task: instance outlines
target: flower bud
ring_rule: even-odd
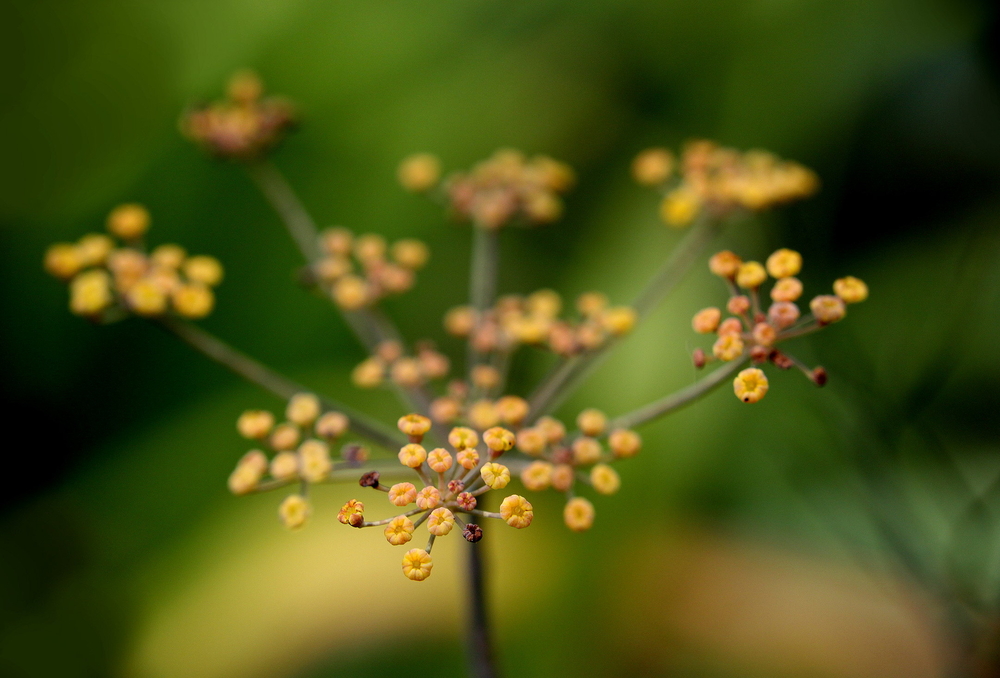
[[[636,156],[631,167],[633,177],[638,184],[646,186],[659,186],[670,178],[675,164],[673,154],[665,148],[651,148],[643,151]]]
[[[459,400],[450,396],[442,396],[432,401],[430,407],[430,415],[434,422],[441,424],[449,424],[454,422],[461,416],[461,404]]]
[[[269,444],[276,450],[289,450],[295,448],[299,443],[301,436],[298,428],[292,424],[285,422],[275,427],[271,433]]]
[[[146,278],[138,281],[128,290],[125,296],[126,301],[131,310],[138,315],[148,317],[164,314],[167,304],[167,297],[163,289],[150,279]]]
[[[358,310],[370,303],[370,290],[367,282],[356,275],[350,274],[342,277],[334,284],[332,292],[334,300],[341,309],[348,310]]]
[[[479,463],[480,457],[477,451],[473,448],[461,449],[457,454],[457,461],[465,469],[470,470],[476,467]]]
[[[774,327],[765,322],[759,322],[754,327],[752,333],[753,338],[756,343],[762,346],[768,347],[772,345],[777,337],[777,333]]]
[[[378,358],[373,356],[366,359],[360,363],[352,370],[351,377],[353,383],[360,388],[375,388],[381,384],[385,375],[385,365],[383,361]]]
[[[605,330],[611,335],[617,337],[623,336],[629,334],[633,329],[638,320],[638,315],[636,311],[629,307],[620,306],[622,307],[613,307],[604,311],[601,317],[601,323]]]
[[[420,442],[420,439],[431,429],[431,422],[428,418],[418,414],[412,413],[399,418],[397,425],[400,431],[411,438],[417,438],[412,442]]]
[[[744,295],[737,295],[730,298],[727,303],[727,311],[734,315],[741,315],[747,313],[751,305],[750,299]]]
[[[282,451],[275,455],[270,464],[270,473],[273,478],[280,480],[290,480],[294,478],[298,475],[299,462],[298,457],[294,452],[288,451]]]
[[[133,203],[119,205],[107,217],[107,228],[114,235],[125,240],[135,240],[142,237],[148,229],[150,222],[149,212],[141,205]]]
[[[573,486],[574,480],[574,472],[573,467],[568,464],[558,464],[553,467],[551,478],[551,483],[553,488],[558,491],[563,492],[567,491]]]
[[[482,430],[495,426],[499,420],[494,403],[488,399],[481,399],[470,406],[467,417],[469,421],[474,427]]]
[[[582,436],[573,441],[572,447],[574,463],[578,465],[587,465],[595,463],[600,459],[602,451],[601,445],[596,439],[584,436]]]
[[[719,337],[730,335],[735,335],[739,336],[743,330],[743,324],[739,318],[731,317],[723,321],[717,329],[717,333]]]
[[[350,423],[348,417],[340,412],[332,411],[324,413],[316,422],[314,429],[316,434],[321,437],[330,440],[335,440],[341,437],[349,428]]]
[[[734,360],[742,355],[744,348],[744,343],[738,335],[728,334],[720,337],[713,346],[713,353],[718,360],[727,361]]]
[[[78,273],[86,264],[77,246],[69,243],[56,243],[48,248],[45,255],[44,264],[45,270],[53,276],[62,280],[68,280]]]
[[[592,503],[588,500],[582,497],[574,497],[568,501],[564,508],[563,516],[564,521],[568,528],[576,532],[582,532],[588,530],[592,527],[595,515],[595,510]]]
[[[667,225],[679,228],[687,226],[694,220],[701,208],[701,199],[690,187],[682,186],[669,192],[662,201],[660,208],[660,216]]]
[[[772,304],[768,310],[768,321],[778,329],[783,329],[791,326],[797,321],[800,315],[799,309],[794,303],[785,301],[779,301]]]
[[[437,508],[441,502],[441,496],[440,492],[436,487],[430,486],[426,486],[417,492],[416,503],[417,507],[424,510]]]
[[[427,461],[430,468],[437,473],[443,473],[447,471],[452,467],[454,460],[451,454],[443,448],[435,448],[428,453]]]
[[[478,435],[474,430],[464,427],[455,427],[449,432],[448,441],[456,451],[460,451],[468,448],[472,449],[478,445],[479,439]]]
[[[310,425],[316,420],[320,413],[321,407],[318,397],[310,393],[299,393],[292,396],[289,401],[286,408],[286,416],[288,420],[300,426],[306,427]]]
[[[190,281],[200,283],[212,287],[217,285],[223,280],[223,269],[221,263],[215,258],[210,256],[198,255],[187,259],[183,265],[184,276]]]
[[[619,475],[609,464],[599,463],[592,467],[590,474],[591,483],[597,492],[607,495],[615,494],[620,488],[621,483]]]
[[[767,278],[767,274],[765,268],[759,263],[755,261],[749,261],[740,265],[736,275],[736,281],[739,286],[746,289],[753,289],[759,287]]]
[[[617,429],[612,431],[608,438],[608,443],[612,453],[619,458],[628,458],[633,457],[640,451],[642,442],[638,433],[628,429]]]
[[[707,358],[704,350],[700,348],[696,348],[692,353],[692,360],[693,364],[697,369],[701,369],[705,366],[707,362]]]
[[[709,268],[712,273],[717,276],[728,279],[734,279],[736,276],[742,263],[742,259],[731,251],[727,250],[723,250],[713,255],[709,261]]]
[[[463,536],[468,542],[473,543],[479,542],[483,536],[482,528],[478,525],[473,523],[468,523],[463,529]]]
[[[476,508],[478,502],[476,497],[471,492],[460,492],[456,497],[456,502],[460,508],[466,511],[470,511]]]
[[[493,462],[488,462],[480,469],[480,474],[485,484],[492,489],[502,489],[510,482],[510,473],[508,468],[501,464]]]
[[[718,308],[712,307],[708,307],[696,313],[692,320],[692,326],[695,332],[706,334],[715,332],[721,321],[721,312]]]
[[[451,531],[455,524],[455,519],[454,514],[447,508],[441,507],[433,510],[427,520],[427,526],[428,530],[432,535],[439,536],[445,536]]]
[[[787,277],[778,280],[772,288],[770,294],[773,301],[780,302],[794,302],[800,297],[803,291],[803,285],[797,278],[791,277]]]
[[[427,457],[426,449],[418,444],[411,443],[406,445],[401,448],[398,454],[398,458],[401,464],[414,469],[418,468],[423,464]]]
[[[274,425],[274,417],[270,412],[262,410],[247,410],[241,414],[237,421],[237,429],[241,436],[250,439],[263,439],[269,434]]]
[[[396,546],[404,544],[411,540],[415,527],[409,517],[400,515],[393,518],[387,525],[384,530],[384,535],[390,544]]]
[[[283,501],[279,507],[279,518],[286,528],[290,530],[296,530],[302,527],[306,522],[310,512],[310,507],[307,501],[300,495],[294,494],[287,497]]]
[[[533,519],[533,507],[524,497],[517,495],[512,495],[505,498],[501,504],[500,509],[501,518],[510,526],[519,529],[527,528],[531,523]]]
[[[400,163],[397,173],[398,180],[405,190],[415,193],[424,192],[434,187],[440,178],[440,162],[436,156],[426,153],[419,153],[407,157]]]
[[[511,449],[514,445],[516,440],[514,434],[510,431],[501,427],[494,427],[485,431],[483,435],[483,440],[489,449],[495,453],[502,453]]]
[[[389,490],[388,497],[391,503],[398,507],[402,507],[414,502],[417,496],[417,491],[414,485],[408,482],[394,484]]]
[[[734,392],[739,399],[746,403],[755,403],[762,399],[767,392],[769,387],[768,380],[763,371],[758,368],[747,368],[740,372],[734,380]]]
[[[359,481],[359,485],[363,487],[379,488],[380,473],[377,471],[371,471],[362,475]]]
[[[544,451],[547,444],[547,440],[543,432],[538,428],[527,428],[519,430],[516,436],[517,449],[526,454],[533,456],[540,456]]]
[[[523,398],[516,396],[504,396],[497,400],[495,404],[497,413],[503,423],[509,425],[518,426],[523,422],[529,411],[529,406],[527,401]]]
[[[868,286],[861,280],[852,276],[849,276],[835,280],[833,287],[835,294],[848,304],[861,302],[867,299],[868,295]]]
[[[364,504],[356,499],[351,499],[342,506],[338,514],[338,521],[353,527],[360,527],[364,520],[363,512],[364,510]]]
[[[465,483],[460,479],[453,479],[448,482],[447,486],[448,492],[454,495],[462,492],[465,487]]]
[[[810,303],[810,308],[818,321],[822,324],[829,324],[840,320],[846,315],[846,310],[844,302],[839,296],[827,295],[820,295],[812,299]]]
[[[565,426],[558,420],[550,416],[543,416],[537,420],[536,427],[543,433],[550,444],[556,444],[563,440],[566,434]]]
[[[392,257],[397,263],[406,268],[412,270],[418,270],[424,267],[429,259],[430,253],[426,244],[419,240],[415,239],[404,239],[393,244],[392,249]]]
[[[802,259],[801,254],[791,249],[784,248],[776,251],[769,256],[766,262],[766,266],[768,274],[775,279],[779,279],[794,276],[800,272],[802,264]]]
[[[430,555],[422,549],[412,549],[404,555],[402,565],[403,572],[406,577],[415,581],[422,581],[429,577],[433,566],[433,561]]]
[[[607,296],[600,292],[593,291],[581,294],[576,301],[576,307],[578,312],[586,318],[597,317],[608,307],[608,300]]]

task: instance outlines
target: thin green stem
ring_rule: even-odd
[[[318,230],[314,221],[280,171],[269,161],[263,160],[247,164],[246,169],[253,181],[281,218],[306,261],[310,263],[315,262],[320,256],[318,237]]]
[[[706,377],[691,385],[612,420],[608,425],[611,430],[619,428],[633,428],[649,422],[692,403],[708,394],[717,387],[728,381],[730,377],[746,364],[747,358],[732,361],[723,367],[718,368]]]
[[[719,233],[722,225],[718,220],[705,217],[695,224],[674,249],[670,256],[638,295],[632,305],[638,314],[640,321],[672,292],[707,246]],[[572,394],[582,381],[593,372],[619,341],[612,339],[594,351],[562,360],[547,374],[529,400],[530,405],[529,422],[553,410]]]
[[[235,373],[284,399],[288,399],[296,393],[312,391],[304,386],[293,381],[269,368],[214,336],[191,323],[173,318],[161,318],[158,324],[206,356],[225,366]],[[324,406],[341,412],[348,417],[352,431],[388,449],[397,449],[406,443],[406,439],[382,424],[340,403],[325,397],[321,397]]]

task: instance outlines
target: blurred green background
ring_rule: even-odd
[[[323,491],[309,529],[288,535],[274,519],[278,496],[230,497],[224,480],[244,448],[232,425],[240,410],[281,405],[139,320],[97,328],[67,313],[65,289],[40,269],[46,244],[100,229],[108,209],[124,200],[144,202],[153,212],[152,243],[172,242],[222,258],[228,273],[206,328],[303,382],[392,420],[401,412],[388,395],[357,392],[345,377],[362,354],[328,304],[297,289],[293,276],[299,257],[276,218],[237,166],[208,161],[176,133],[182,108],[218,95],[231,71],[248,66],[301,105],[305,123],[274,158],[321,223],[426,239],[434,254],[415,291],[386,304],[410,338],[441,337],[440,316],[463,298],[470,233],[395,185],[395,163],[415,150],[439,153],[447,169],[463,168],[503,145],[551,154],[574,165],[580,179],[557,226],[504,232],[501,292],[606,290],[619,304],[631,298],[680,236],[656,222],[656,196],[631,184],[627,163],[641,148],[705,136],[739,148],[764,147],[816,169],[824,183],[820,196],[728,231],[719,244],[759,259],[781,244],[804,252],[806,293],[826,292],[833,278],[850,273],[868,281],[873,293],[845,322],[798,344],[798,357],[829,369],[830,385],[820,392],[795,373],[773,374],[769,397],[750,408],[724,392],[642,431],[647,449],[623,468],[621,494],[597,501],[598,523],[584,536],[563,529],[557,496],[537,497],[535,523],[528,532],[498,531],[488,545],[501,662],[509,676],[891,676],[988,675],[1000,600],[1000,351],[1000,105],[997,13],[992,3],[954,0],[449,1],[230,0],[4,1],[0,25],[0,304],[7,481],[0,516],[0,676],[147,677],[462,675],[459,548],[445,539],[433,579],[417,587],[398,575],[398,555],[378,535],[334,529],[336,508],[353,489]],[[725,297],[701,266],[562,411],[569,415],[590,404],[619,414],[692,381],[690,314]],[[547,366],[542,356],[525,357],[514,385],[523,393]]]

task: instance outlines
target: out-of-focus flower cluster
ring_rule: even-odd
[[[563,513],[564,522],[572,531],[583,531],[592,527],[596,509],[588,499],[576,495],[575,490],[579,483],[590,486],[597,492],[604,495],[614,495],[620,488],[620,477],[611,465],[615,461],[633,457],[640,451],[642,444],[641,437],[634,431],[622,428],[608,430],[608,419],[603,412],[592,408],[581,411],[576,420],[579,431],[568,436],[564,423],[549,416],[540,417],[533,425],[518,430],[516,436],[516,450],[536,459],[525,466],[519,476],[525,487],[532,491],[542,491],[550,488],[566,494],[568,500]]]
[[[409,238],[399,240],[389,245],[382,236],[370,233],[355,236],[350,230],[342,227],[333,227],[322,232],[320,236],[321,258],[311,265],[311,271],[316,280],[328,288],[333,299],[340,308],[351,311],[374,305],[383,298],[408,291],[415,284],[415,272],[426,264],[430,256],[429,249],[422,241]]]
[[[184,135],[215,156],[239,160],[251,160],[259,157],[271,150],[281,142],[287,132],[295,125],[296,117],[293,105],[285,99],[277,97],[264,97],[261,80],[253,72],[244,71],[234,75],[228,85],[226,98],[201,107],[191,109],[182,116],[179,127]]]
[[[448,311],[444,319],[445,330],[453,336],[470,339],[478,352],[485,354],[497,352],[507,353],[524,344],[546,348],[561,356],[571,356],[600,348],[612,338],[623,336],[631,332],[638,318],[634,309],[624,306],[610,306],[607,297],[599,292],[588,292],[577,297],[575,305],[577,317],[559,318],[564,306],[560,295],[553,290],[543,289],[526,296],[508,295],[499,298],[493,308],[481,314],[470,306],[459,306]]]
[[[396,385],[406,389],[424,385],[429,381],[447,378],[450,368],[450,360],[435,348],[433,343],[428,341],[418,342],[415,355],[405,355],[401,342],[394,340],[388,340],[380,343],[373,354],[357,365],[352,372],[352,382],[360,388],[375,388],[385,383],[387,379]]]
[[[309,393],[298,393],[287,402],[284,421],[278,422],[271,412],[264,410],[247,410],[237,419],[237,430],[244,438],[255,441],[271,453],[270,457],[261,449],[253,449],[242,457],[229,477],[229,489],[235,494],[240,495],[263,489],[271,489],[295,482],[301,482],[303,490],[286,498],[280,506],[279,517],[288,529],[296,529],[304,525],[309,514],[309,505],[306,497],[309,484],[327,482],[334,468],[356,468],[368,460],[368,450],[364,446],[352,443],[344,445],[341,450],[342,461],[335,465],[331,455],[331,447],[347,433],[350,423],[347,415],[331,410],[325,411],[318,397]]]
[[[111,320],[128,313],[149,317],[172,313],[188,318],[203,318],[214,308],[213,288],[223,279],[223,268],[217,259],[205,255],[189,256],[185,249],[175,244],[163,244],[147,252],[143,239],[150,225],[150,215],[142,205],[125,203],[115,208],[107,217],[107,228],[110,234],[96,233],[87,234],[75,243],[56,243],[47,250],[44,262],[47,272],[69,284],[71,312],[96,320]]]
[[[702,214],[718,218],[738,210],[760,211],[785,203],[811,196],[818,189],[818,179],[812,171],[796,162],[782,159],[767,151],[753,150],[743,152],[721,146],[712,141],[698,140],[687,143],[678,160],[670,150],[663,148],[646,149],[633,160],[632,175],[638,183],[658,189],[664,196],[660,210],[661,217],[669,226],[686,227]]]
[[[725,308],[730,315],[723,319],[723,311],[715,306],[702,309],[692,319],[693,330],[700,333],[718,335],[709,355],[700,348],[695,350],[693,360],[698,368],[714,360],[729,362],[748,356],[756,366],[768,362],[782,369],[797,367],[819,386],[826,384],[827,373],[822,367],[809,368],[788,353],[775,347],[782,341],[813,332],[846,317],[846,304],[859,303],[868,297],[868,287],[860,279],[849,276],[836,280],[833,285],[834,294],[813,296],[809,304],[810,312],[803,317],[797,303],[803,292],[803,285],[797,277],[802,267],[802,257],[798,252],[788,249],[779,249],[770,255],[764,264],[754,261],[743,261],[739,256],[728,250],[715,253],[708,262],[711,272],[725,281],[731,294]],[[742,402],[757,403],[768,392],[769,384],[766,375],[757,366],[740,371],[734,382],[734,393]],[[762,305],[762,287],[771,276],[775,281],[770,291],[771,302],[765,311]]]
[[[532,505],[521,495],[510,495],[503,499],[497,513],[477,509],[480,496],[491,490],[503,490],[511,480],[510,469],[496,460],[514,446],[515,436],[511,431],[498,427],[488,429],[480,436],[474,429],[455,427],[447,435],[447,446],[428,450],[421,444],[432,425],[430,419],[416,413],[399,418],[398,427],[411,441],[400,448],[397,456],[401,465],[412,470],[414,482],[404,481],[389,485],[383,484],[379,473],[374,471],[364,474],[359,481],[359,485],[386,493],[389,504],[404,511],[386,519],[365,521],[365,503],[353,498],[341,508],[338,519],[343,523],[357,528],[383,526],[386,540],[393,546],[405,545],[413,539],[416,529],[426,522],[428,539],[426,547],[409,549],[402,558],[403,574],[412,580],[422,581],[430,575],[433,565],[431,553],[436,538],[445,536],[457,527],[468,542],[477,542],[484,536],[480,526],[471,520],[463,520],[461,516],[501,519],[512,527],[520,529],[530,526],[534,515]]]
[[[470,221],[480,228],[495,229],[512,224],[533,225],[551,223],[561,216],[563,209],[561,195],[570,189],[574,182],[574,173],[568,165],[543,155],[528,157],[516,150],[502,149],[486,160],[479,162],[466,172],[457,172],[446,178],[440,187],[453,215],[464,221]],[[415,192],[427,192],[438,187],[441,175],[440,161],[430,154],[417,154],[405,159],[399,167],[398,176],[405,189]]]

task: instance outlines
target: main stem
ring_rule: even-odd
[[[487,311],[492,307],[496,294],[498,271],[498,230],[473,224],[472,253],[469,281],[469,294],[470,304],[477,314],[477,328]],[[468,370],[471,376],[472,369],[481,361],[482,357],[475,347],[475,331],[470,336],[468,348]]]
[[[468,545],[467,566],[467,578],[469,606],[468,635],[468,643],[467,648],[470,673],[473,678],[495,678],[499,675],[495,662],[486,601],[486,591],[482,547],[480,543],[473,543]]]

